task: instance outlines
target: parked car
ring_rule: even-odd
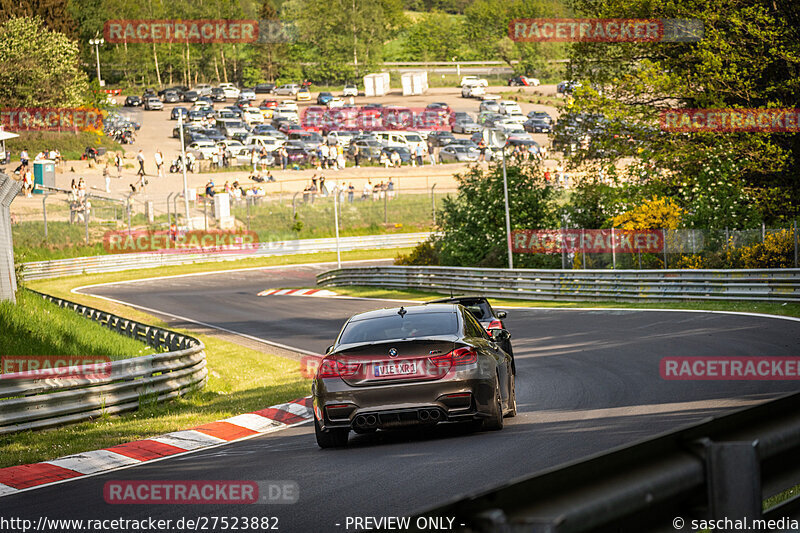
[[[212,88],[211,93],[211,99],[216,102],[225,101],[227,97],[226,98],[225,90],[221,88],[217,87],[216,88]]]
[[[396,427],[430,427],[440,422],[470,422],[476,430],[501,430],[506,416],[513,417],[516,413],[515,377],[511,357],[496,344],[508,331],[500,330],[492,338],[465,307],[455,304],[428,304],[418,306],[384,309],[357,314],[348,320],[320,363],[312,385],[312,397],[316,442],[322,448],[346,446],[351,429],[361,434]]]
[[[446,146],[456,139],[451,132],[447,131],[435,131],[429,134],[428,139],[432,141],[433,145],[441,147]]]
[[[474,98],[479,97],[485,95],[485,88],[482,84],[474,83],[470,83],[462,86],[462,97],[467,98]]]
[[[262,113],[258,108],[250,106],[245,106],[241,108],[242,110],[243,118],[246,123],[251,125],[256,124],[263,123],[264,119]]]
[[[183,101],[186,102],[196,102],[200,95],[194,90],[190,90],[183,93]]]
[[[356,85],[354,84],[345,84],[345,85],[342,92],[342,96],[345,97],[357,97],[358,95],[358,89]]]
[[[228,138],[233,138],[238,133],[247,133],[248,131],[246,123],[238,119],[234,118],[232,119],[221,119],[217,120],[216,126],[219,130],[221,134]]]
[[[164,103],[175,103],[181,100],[180,94],[176,91],[172,90],[167,90],[169,91],[164,92],[161,97]]]
[[[259,108],[264,109],[273,109],[277,108],[279,104],[278,100],[270,99],[264,99],[259,106]]]
[[[199,140],[191,143],[186,147],[187,151],[191,151],[195,153],[195,155],[202,154],[197,158],[210,159],[213,154],[217,153],[218,149],[215,141],[209,140]]]
[[[256,100],[256,94],[253,88],[244,88],[240,90],[239,99],[241,100],[245,100],[249,102]]]
[[[240,90],[232,83],[223,83],[218,86],[224,91],[226,99],[238,99],[240,94]]]
[[[126,97],[124,103],[124,107],[139,107],[144,103],[141,97],[134,95]]]
[[[441,149],[439,153],[439,159],[441,163],[454,162],[473,162],[478,160],[479,152],[475,148],[459,145],[454,145],[450,146],[446,146]]]
[[[340,144],[345,147],[349,146],[349,145],[352,140],[356,135],[356,132],[350,131],[343,131],[335,130],[327,133],[326,140],[328,144]]]
[[[543,120],[539,118],[532,118],[523,123],[523,126],[526,132],[533,133],[552,133],[552,127],[550,123]]]
[[[488,81],[477,76],[471,75],[466,75],[462,77],[460,85],[462,87],[466,85],[481,85],[484,87],[488,87]]]
[[[284,84],[277,87],[273,89],[273,94],[281,96],[295,96],[301,87],[297,84]]]
[[[554,121],[552,117],[547,113],[543,111],[532,111],[527,114],[528,119],[540,119],[552,125],[553,125]]]
[[[177,106],[172,108],[170,115],[170,120],[178,120],[179,115],[183,115],[184,122],[188,116],[188,111],[186,107]]]
[[[297,101],[310,101],[311,99],[311,94],[307,87],[301,87],[296,94],[295,97]]]
[[[309,151],[316,150],[324,141],[323,137],[318,133],[301,130],[302,131],[293,131],[288,134],[288,141],[298,141],[302,142],[304,147]]]
[[[495,113],[500,113],[500,106],[497,100],[491,99],[484,99],[479,105],[479,112],[488,111]]]
[[[260,94],[267,94],[273,91],[275,87],[275,83],[258,83],[254,88],[255,93]]]
[[[333,98],[333,97],[332,93],[328,92],[320,92],[317,97],[316,102],[319,105],[324,105]]]
[[[500,108],[499,113],[508,115],[513,113],[522,115],[521,109],[518,103],[512,100],[502,100],[497,102]]]
[[[471,117],[468,117],[460,119],[457,116],[451,130],[455,133],[470,134],[477,132],[481,130],[481,126],[474,121]]]
[[[183,129],[185,138],[191,132],[197,133],[203,129],[204,129],[204,126],[195,124],[191,124],[187,125],[184,125]],[[180,140],[180,135],[181,127],[177,126],[173,128],[172,137]]]
[[[378,161],[383,147],[377,140],[354,140],[349,145],[347,154],[351,159],[354,158],[356,150],[358,150],[361,160]]]
[[[162,102],[155,96],[151,96],[146,99],[144,105],[144,110],[163,110],[164,106]]]
[[[508,81],[508,86],[540,86],[540,80],[536,78],[525,76],[520,75],[512,77]]]
[[[208,84],[199,84],[191,89],[196,92],[201,96],[210,96],[213,87]]]
[[[342,107],[346,104],[345,103],[343,99],[339,97],[335,97],[331,99],[326,104],[328,108],[338,108]]]

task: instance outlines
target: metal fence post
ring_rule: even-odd
[[[796,218],[793,222],[793,231],[794,253],[794,264],[795,268],[798,268],[798,241],[797,222]]]
[[[435,199],[435,194],[434,190],[436,186],[436,183],[434,183],[431,188],[431,202],[433,218],[433,225],[435,228],[436,224],[436,220]]]
[[[662,244],[664,264],[664,269],[668,268],[667,242],[667,236],[666,229],[662,229],[662,238],[663,244]]]
[[[388,191],[384,190],[385,191],[382,191],[384,199],[384,224],[388,224]]]
[[[611,238],[612,260],[612,269],[616,269],[616,249],[615,234],[615,230],[613,226],[612,225],[611,232]]]
[[[0,173],[0,301],[8,300],[15,304],[16,280],[16,274],[14,265],[13,242],[10,213],[10,205],[22,187],[22,182],[18,182],[6,175]]]
[[[89,243],[89,197],[88,195],[84,197],[83,206],[85,226],[85,243],[88,247]]]
[[[761,225],[762,233],[762,244],[765,240],[765,224],[763,221]]]
[[[45,241],[48,237],[47,213],[46,206],[46,199],[48,195],[46,192],[42,197],[43,211],[44,234]]]
[[[582,262],[583,268],[585,271],[586,267],[586,257],[584,239],[584,232],[585,232],[584,228],[581,228],[581,240]]]
[[[245,198],[246,206],[247,226],[247,230],[250,231],[250,199],[251,198],[247,197]]]
[[[203,202],[204,208],[204,231],[206,231],[207,233],[208,227],[208,216],[207,211],[208,201],[208,197],[207,195],[204,199],[204,204]]]
[[[561,246],[562,270],[566,270],[566,248],[565,243],[564,226],[564,222],[562,218],[560,235],[561,239]]]

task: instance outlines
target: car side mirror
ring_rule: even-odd
[[[491,337],[493,341],[500,342],[510,339],[511,335],[509,331],[504,329],[498,328],[492,328],[487,330]]]
[[[507,313],[504,311],[499,311],[498,313],[497,311],[497,316],[499,319],[503,319],[507,317]]]
[[[331,345],[326,348],[325,353],[326,355],[331,353],[333,351],[334,345]]]

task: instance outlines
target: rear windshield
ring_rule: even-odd
[[[403,317],[395,315],[355,321],[348,323],[343,331],[339,340],[340,344],[347,344],[411,338],[415,338],[458,334],[458,323],[456,314],[451,312],[443,312],[441,313],[430,313],[408,314]]]

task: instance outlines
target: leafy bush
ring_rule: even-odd
[[[419,244],[407,255],[400,255],[394,259],[394,265],[417,266],[438,266],[440,263],[440,256],[441,242],[434,239],[430,239]]]
[[[745,268],[749,269],[762,268],[794,268],[794,236],[792,231],[786,229],[765,235],[764,242],[740,248],[729,247],[728,254],[728,262],[732,268]]]
[[[486,170],[474,165],[464,174],[454,176],[459,184],[457,196],[443,199],[440,222],[441,232],[441,263],[445,265],[464,266],[502,267],[508,264],[502,166],[494,164]],[[554,188],[547,185],[540,166],[528,163],[516,164],[512,161],[507,167],[511,229],[538,229],[555,227],[557,223]],[[524,267],[544,266],[542,262],[550,263],[553,258],[542,258],[532,254],[521,254],[515,257],[515,266]]]
[[[640,205],[613,218],[612,220],[614,227],[629,230],[660,229],[677,229],[685,212],[675,201],[670,198],[653,196],[651,199],[647,200]]]

